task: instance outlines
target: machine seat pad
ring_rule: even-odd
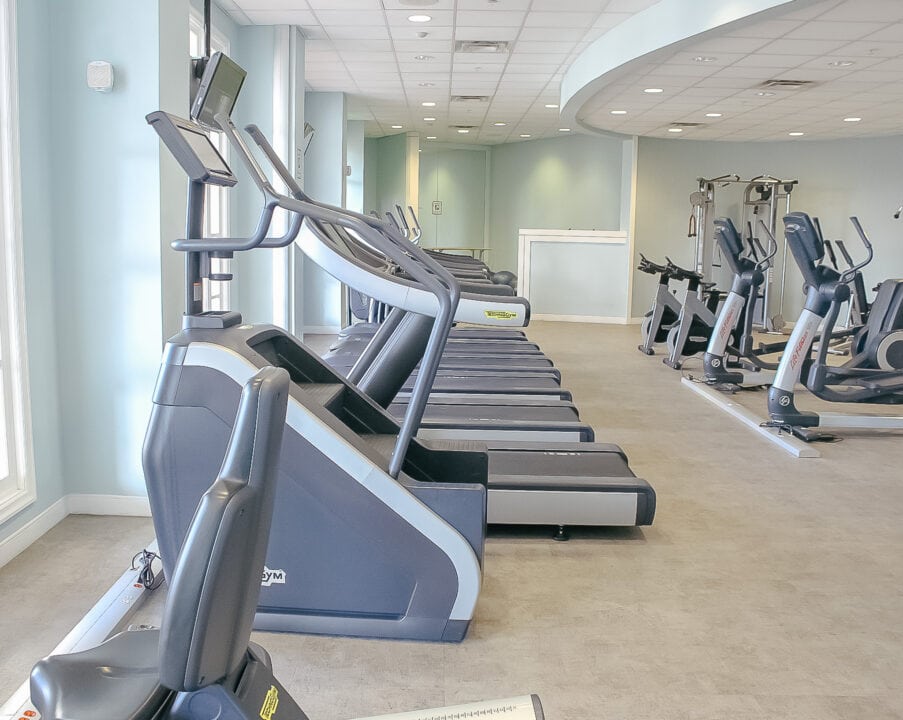
[[[32,671],[30,680],[31,700],[44,720],[96,720],[103,717],[112,720],[150,720],[158,716],[165,705],[167,696],[171,692],[159,684],[158,656],[159,630],[144,630],[119,633],[100,645],[85,651],[48,657],[38,662]]]

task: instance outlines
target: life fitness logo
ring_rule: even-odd
[[[280,569],[270,569],[265,566],[263,572],[261,585],[264,587],[269,587],[275,584],[286,584],[286,574],[284,570]]]
[[[735,314],[734,310],[732,309],[727,317],[725,322],[721,329],[720,335],[719,339],[723,341],[729,334],[733,326],[733,322]]]
[[[800,363],[804,349],[808,347],[809,335],[808,333],[804,333],[794,348],[791,358],[791,365],[795,368]]]

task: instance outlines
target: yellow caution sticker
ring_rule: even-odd
[[[268,690],[263,703],[259,715],[262,720],[272,720],[276,712],[279,702],[278,691],[276,687],[271,685],[270,689]]]
[[[484,313],[488,319],[505,320],[515,319],[518,317],[518,313],[514,311],[500,310],[485,310]]]

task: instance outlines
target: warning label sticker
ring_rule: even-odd
[[[262,720],[272,720],[273,716],[275,715],[279,700],[278,695],[278,691],[276,687],[271,685],[270,689],[268,690],[261,708],[259,715]]]

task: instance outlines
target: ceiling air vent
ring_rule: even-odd
[[[669,124],[669,127],[692,128],[706,125],[705,123],[699,122],[673,122]]]
[[[474,125],[458,124],[456,125],[450,125],[448,128],[458,130],[472,130],[478,127]]]
[[[493,53],[507,53],[509,49],[509,42],[505,41],[474,40],[472,41],[457,41],[455,44],[455,52],[492,54]]]
[[[456,103],[485,103],[489,101],[489,96],[471,95],[453,95],[450,99],[451,102]]]
[[[814,86],[817,82],[806,80],[794,80],[772,79],[762,83],[757,87],[765,89],[769,89],[798,90]]]

